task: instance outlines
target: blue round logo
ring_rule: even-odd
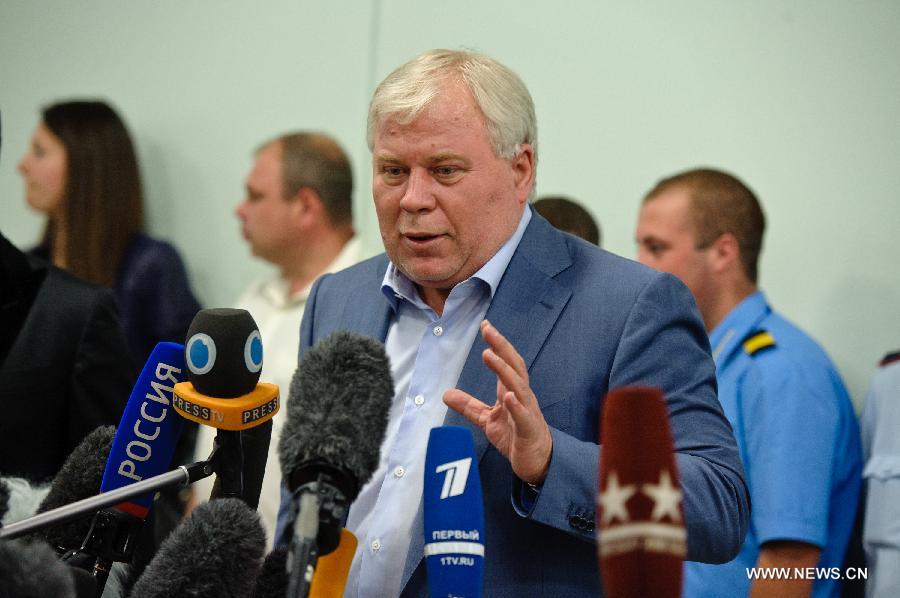
[[[248,370],[252,373],[256,373],[261,370],[263,358],[263,348],[260,334],[258,330],[254,330],[248,337],[245,344],[244,352],[245,364]]]
[[[194,374],[201,375],[207,373],[214,367],[216,358],[216,347],[215,343],[211,337],[204,333],[196,333],[188,341],[186,348],[186,361],[189,368]]]

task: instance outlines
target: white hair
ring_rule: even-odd
[[[519,153],[523,144],[530,144],[537,162],[537,127],[533,101],[523,81],[510,69],[493,59],[473,51],[436,49],[424,53],[396,69],[381,82],[375,91],[370,104],[367,127],[368,146],[372,151],[377,127],[388,117],[402,124],[409,124],[439,94],[447,81],[460,81],[465,84],[485,118],[489,139],[497,156],[506,159],[511,159]]]

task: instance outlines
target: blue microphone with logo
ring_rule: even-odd
[[[169,471],[178,439],[185,423],[172,407],[174,385],[186,379],[183,344],[169,342],[158,343],[147,360],[133,388],[111,445],[100,487],[101,495]],[[62,557],[74,566],[92,567],[99,591],[103,590],[112,562],[130,563],[136,548],[141,528],[150,511],[155,493],[151,492],[97,512],[81,548],[70,552]]]
[[[173,456],[184,422],[172,407],[174,385],[187,379],[184,356],[184,346],[178,343],[162,342],[157,344],[144,366],[129,398],[112,444],[101,484],[101,493],[108,492],[163,473],[169,470]],[[152,493],[115,506],[143,520],[148,514],[154,495]]]
[[[431,429],[425,463],[423,497],[425,542],[424,549],[428,578],[429,595],[433,598],[473,598],[482,596],[484,559],[484,508],[480,480],[472,435],[467,428],[456,426],[444,426]]]

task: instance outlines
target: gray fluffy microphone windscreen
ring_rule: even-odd
[[[31,542],[15,540],[13,541],[0,541],[0,596],[22,598],[44,598],[50,596],[57,598],[74,598],[77,592],[70,568],[59,560],[54,550],[42,541]]]
[[[372,338],[340,330],[319,342],[305,354],[291,382],[287,407],[287,416],[279,443],[279,455],[282,469],[292,492],[297,485],[291,478],[305,463],[320,461],[349,473],[355,481],[356,488],[347,499],[352,501],[377,467],[394,390],[389,361],[382,345]]]
[[[265,547],[265,535],[257,513],[238,498],[222,498],[201,505],[168,536],[131,591],[130,598],[163,598],[189,596],[196,598],[246,597],[250,595],[263,562]]]
[[[5,505],[0,504],[0,512],[2,516],[0,524],[7,525],[31,517],[35,515],[41,503],[46,497],[50,488],[50,483],[34,485],[27,479],[15,477],[0,478],[0,495],[5,494],[6,500]],[[0,503],[4,502],[0,496]]]

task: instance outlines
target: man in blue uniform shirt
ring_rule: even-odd
[[[861,454],[858,424],[841,378],[822,348],[801,330],[773,311],[757,286],[757,267],[765,224],[764,215],[754,194],[739,179],[719,171],[704,169],[685,172],[661,181],[644,199],[636,232],[640,262],[679,276],[693,292],[706,327],[716,363],[720,401],[736,435],[751,494],[751,526],[738,557],[725,565],[686,564],[685,596],[762,596],[839,596],[842,563],[853,524],[860,484]],[[774,574],[775,568],[791,568],[785,579],[760,579],[754,575]],[[804,571],[815,568],[830,568],[827,574]],[[804,568],[802,576],[793,568]]]

